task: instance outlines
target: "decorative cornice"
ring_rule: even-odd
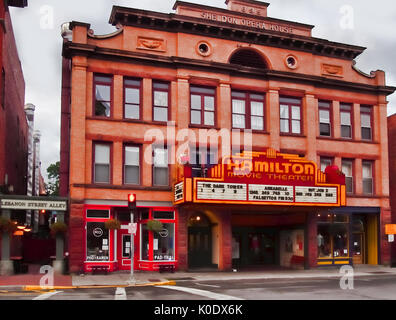
[[[78,55],[115,60],[136,62],[151,65],[162,65],[173,68],[184,67],[198,69],[202,69],[252,78],[257,78],[290,82],[290,81],[307,83],[312,84],[318,87],[330,87],[345,90],[365,91],[370,93],[390,95],[396,91],[396,87],[384,86],[378,86],[366,84],[350,82],[338,79],[334,79],[326,77],[274,70],[254,68],[224,63],[173,56],[169,57],[152,54],[105,48],[85,44],[66,42],[63,48],[63,56],[67,58]]]
[[[334,57],[341,59],[352,60],[362,53],[366,48],[364,47],[333,42],[323,39],[300,35],[260,29],[239,25],[232,25],[217,21],[205,20],[194,17],[171,14],[167,14],[150,11],[114,6],[111,15],[109,22],[114,25],[120,24],[137,27],[172,32],[182,32],[190,34],[198,34],[207,37],[212,37],[257,44],[268,46],[308,52],[318,55]],[[310,26],[287,21],[290,26]],[[266,18],[273,22],[286,22],[282,20],[271,18]],[[230,11],[224,10],[229,13]]]

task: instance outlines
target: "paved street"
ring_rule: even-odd
[[[69,289],[22,291],[0,290],[0,300],[170,300],[176,301],[185,300],[276,300],[359,300],[396,299],[396,275],[379,275],[365,277],[355,277],[353,284],[353,289],[340,289],[340,278],[280,279],[255,279],[233,280],[213,280],[209,281],[195,280],[177,280],[175,285],[133,287],[79,288]]]

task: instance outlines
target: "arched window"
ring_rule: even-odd
[[[257,68],[266,69],[268,68],[267,64],[261,55],[257,52],[253,50],[249,49],[241,49],[234,53],[231,57],[229,61],[231,64],[235,64],[248,67],[252,67]]]

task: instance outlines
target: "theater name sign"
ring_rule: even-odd
[[[346,205],[346,197],[345,180],[341,179],[336,181],[332,177],[332,181],[322,172],[318,170],[315,162],[305,160],[296,155],[282,154],[268,148],[267,152],[247,152],[223,158],[222,163],[214,166],[209,170],[207,178],[192,178],[187,166],[181,167],[182,171],[178,175],[179,181],[174,185],[175,204],[188,203],[251,204],[262,205],[277,205],[322,206],[334,207]]]

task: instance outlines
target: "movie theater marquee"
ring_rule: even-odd
[[[346,204],[345,185],[326,183],[326,177],[324,173],[317,169],[316,164],[294,155],[281,154],[272,150],[265,152],[249,152],[230,157],[223,158],[222,163],[211,168],[208,178],[192,178],[191,201],[197,203],[228,203],[272,205],[298,205],[339,206]],[[184,188],[185,182],[179,182],[175,187],[175,203],[187,202],[189,190]]]

